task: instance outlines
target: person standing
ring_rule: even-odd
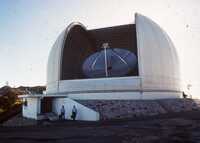
[[[61,110],[60,119],[64,120],[65,118],[65,109],[64,105],[62,105]]]
[[[72,113],[71,117],[73,120],[74,121],[75,121],[77,114],[77,109],[75,105],[74,105],[72,109]]]

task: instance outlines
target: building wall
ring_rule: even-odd
[[[136,14],[136,25],[138,50],[139,64],[139,75],[141,76],[142,82],[141,82],[143,91],[144,90],[162,90],[181,91],[180,78],[180,68],[179,59],[175,48],[171,40],[165,31],[158,25],[154,22],[148,18],[139,14]]]
[[[163,29],[154,22],[148,18],[139,14],[136,14],[135,25],[130,25],[121,26],[116,29],[110,28],[103,28],[95,30],[89,30],[89,37],[84,31],[85,27],[81,23],[76,24],[72,24],[67,27],[60,35],[56,41],[50,53],[48,62],[47,77],[47,93],[56,93],[64,91],[69,88],[70,89],[75,89],[75,87],[71,87],[64,79],[69,79],[67,74],[66,71],[73,69],[69,75],[76,74],[77,70],[76,65],[73,61],[68,59],[70,57],[80,57],[82,58],[77,60],[82,62],[83,58],[76,53],[82,54],[83,47],[80,51],[77,47],[81,46],[74,35],[79,35],[85,42],[86,47],[90,47],[88,51],[90,54],[93,43],[90,44],[90,41],[95,40],[95,46],[99,47],[102,42],[106,42],[106,38],[112,43],[111,46],[115,46],[120,45],[123,47],[133,47],[138,57],[139,77],[141,77],[140,90],[158,90],[181,91],[179,66],[179,62],[177,53],[175,48],[172,42],[169,37]],[[76,48],[70,48],[72,52],[67,52],[68,48],[64,48],[64,46],[72,46],[73,42],[76,46]],[[114,83],[122,86],[120,88],[126,88],[122,82],[118,81],[120,83]],[[74,76],[73,79],[82,78],[81,76]],[[71,40],[72,43],[69,42],[65,43],[67,38]],[[97,84],[90,86],[95,89],[97,89],[100,87],[93,87]],[[82,84],[87,84],[87,82],[79,82]],[[61,75],[61,69],[65,71]],[[71,34],[68,33],[72,30]],[[113,36],[112,33],[116,33]],[[135,89],[135,86],[132,87]],[[122,40],[122,42],[118,41]],[[79,68],[81,64],[80,62]],[[105,87],[105,89],[109,86]],[[112,42],[117,41],[119,42]],[[80,73],[80,67],[79,70]]]
[[[163,92],[155,91],[157,92],[153,91],[155,92],[143,92],[142,97],[141,99],[145,100],[149,100],[162,99],[172,99],[181,98],[182,96],[182,92],[166,92],[168,91],[165,92],[161,91]]]
[[[105,93],[86,93],[68,94],[67,96],[72,99],[79,100],[141,100],[142,98],[142,93],[140,92],[109,92]]]
[[[58,82],[60,78],[59,79],[60,75],[60,64],[61,54],[63,43],[65,38],[65,34],[67,30],[66,28],[58,37],[53,46],[49,54],[47,66],[47,84],[48,85],[54,86],[54,89],[57,90],[57,85],[58,87],[57,82]],[[49,88],[48,86],[47,86],[47,92]]]
[[[23,116],[27,118],[36,119],[37,119],[37,115],[40,114],[40,99],[38,98],[23,98],[23,101],[27,100],[27,106],[23,105]]]
[[[132,118],[137,117],[154,115],[166,113],[166,112],[162,107],[161,105],[160,105],[156,102],[152,100],[153,101],[131,100],[78,100],[76,101],[100,113],[100,119],[102,120],[117,119],[121,119]]]
[[[68,94],[67,96],[72,99],[77,100],[147,100],[164,99],[174,99],[183,97],[181,92],[147,92],[141,92],[137,91],[139,92],[118,92],[96,93],[82,93]]]
[[[83,105],[82,105],[75,101],[71,99],[67,98],[54,98],[53,101],[53,112],[57,114],[58,115],[60,115],[60,111],[63,104],[65,108],[65,118],[67,119],[71,119],[72,109],[75,104],[76,107],[78,112],[77,115],[76,120],[91,121],[98,121],[99,119],[99,113]]]
[[[118,77],[114,78],[105,78],[93,79],[75,80],[61,80],[59,83],[59,92],[62,93],[62,92],[69,93],[73,92],[78,93],[93,93],[97,92],[116,91],[130,91],[139,90],[140,88],[140,78],[138,77]]]
[[[100,120],[119,119],[123,119],[128,118],[132,119],[136,117],[141,117],[148,116],[159,115],[167,113],[181,112],[197,110],[200,110],[200,100],[182,99],[165,99],[163,100],[75,100],[78,102],[100,113]]]
[[[95,43],[95,48],[96,46],[97,50],[101,50],[102,44],[105,43],[109,43],[110,48],[119,48],[128,50],[132,52],[137,55],[137,46],[136,29],[136,25],[134,24],[128,24],[126,25],[122,25],[110,27],[101,28],[97,29],[88,30],[88,32],[93,39]]]

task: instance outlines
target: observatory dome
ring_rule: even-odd
[[[95,29],[87,29],[82,23],[72,23],[59,35],[50,52],[48,61],[47,72],[47,93],[52,94],[57,93],[78,94],[85,93],[128,92],[136,92],[140,93],[145,92],[168,92],[181,93],[179,65],[179,61],[175,47],[169,37],[163,29],[150,19],[140,14],[135,14],[135,23],[131,24]],[[104,44],[109,44],[109,48],[102,48]]]

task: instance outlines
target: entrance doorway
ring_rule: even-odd
[[[44,97],[41,101],[41,113],[47,113],[52,112],[52,97]]]

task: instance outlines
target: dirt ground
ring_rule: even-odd
[[[200,111],[192,111],[190,112],[175,113],[162,115],[151,117],[147,117],[132,119],[113,121],[90,122],[66,121],[48,122],[50,121],[37,122],[36,125],[30,125],[14,127],[8,126],[0,126],[0,143],[9,143],[13,142],[18,143],[36,143],[40,142],[57,143],[196,143],[200,142]]]

